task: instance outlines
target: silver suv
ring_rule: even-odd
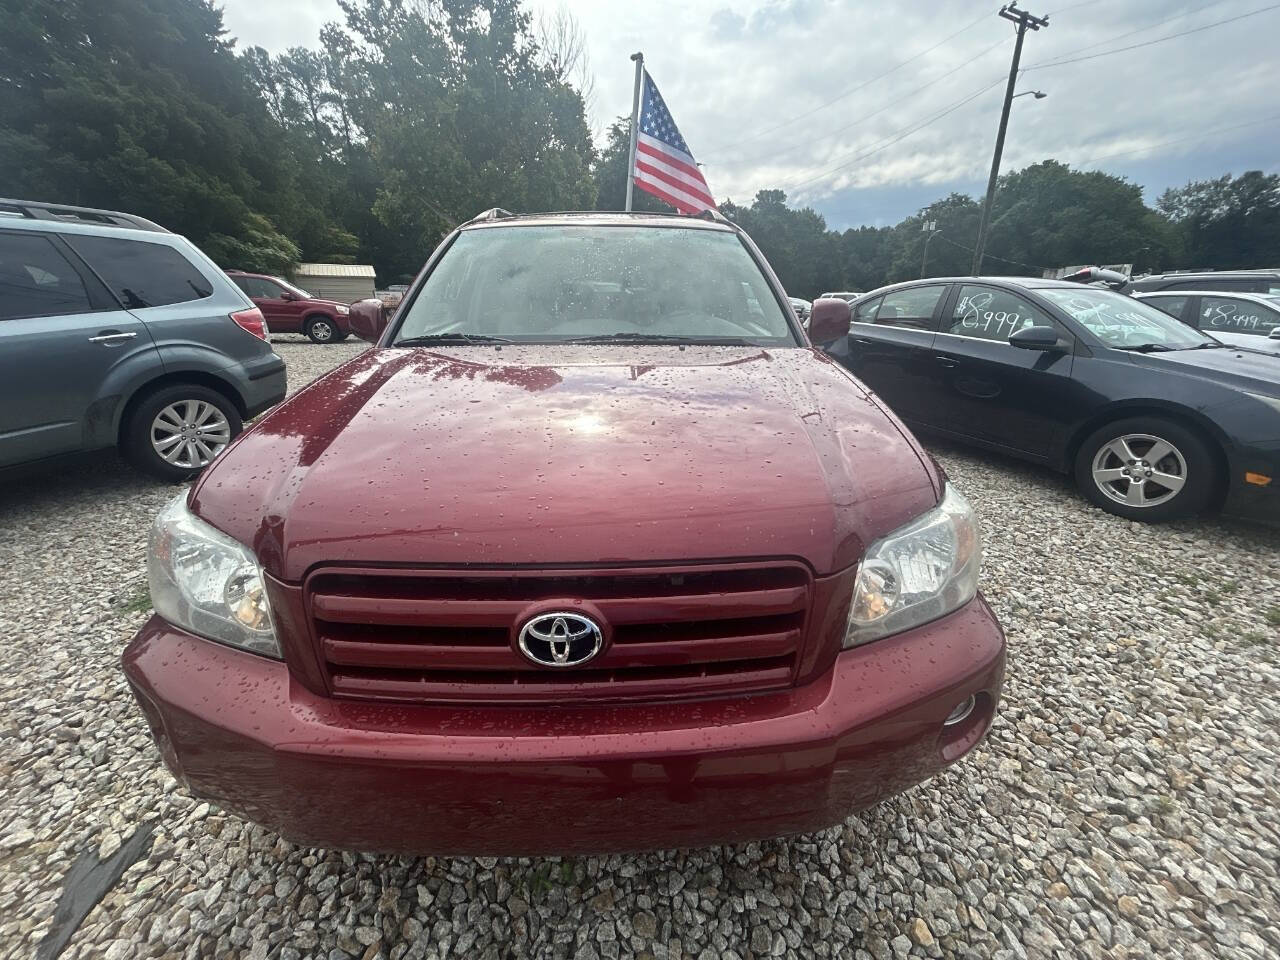
[[[189,241],[139,217],[112,211],[0,199],[0,468],[60,455],[117,446],[138,467],[166,479],[182,479],[196,474],[241,431],[243,422],[278,403],[286,393],[285,364],[270,347],[261,313],[209,258]]]

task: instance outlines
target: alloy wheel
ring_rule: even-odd
[[[1187,461],[1179,449],[1165,439],[1147,434],[1126,434],[1104,444],[1095,455],[1092,464],[1092,477],[1099,490],[1111,500],[1131,507],[1146,508],[1165,503],[1177,496],[1187,482]]]
[[[151,443],[157,454],[170,465],[185,469],[199,469],[205,467],[231,441],[231,427],[226,417],[218,407],[208,401],[191,399],[177,401],[162,408],[153,420],[150,431]]]
[[[327,342],[333,339],[333,329],[330,323],[324,320],[315,320],[310,325],[309,332],[312,339],[318,342]]]

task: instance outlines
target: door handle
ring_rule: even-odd
[[[855,337],[851,337],[850,342],[863,346],[872,346],[872,341],[863,338]]]
[[[89,342],[98,343],[111,343],[136,338],[137,332],[105,332],[96,336],[88,338]]]
[[[934,356],[939,365],[945,368],[954,368],[958,365],[956,361],[944,356]]]

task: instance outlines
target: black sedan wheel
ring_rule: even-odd
[[[1156,522],[1198,513],[1207,503],[1216,482],[1216,467],[1208,446],[1196,433],[1175,422],[1144,417],[1123,420],[1104,426],[1087,437],[1077,453],[1075,471],[1077,482],[1086,496],[1103,509],[1129,519]]]

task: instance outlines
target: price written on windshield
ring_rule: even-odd
[[[1241,309],[1242,305],[1229,302],[1207,305],[1202,311],[1202,327],[1220,330],[1247,332],[1267,333],[1280,324],[1280,318],[1275,316],[1265,317],[1248,309]]]

